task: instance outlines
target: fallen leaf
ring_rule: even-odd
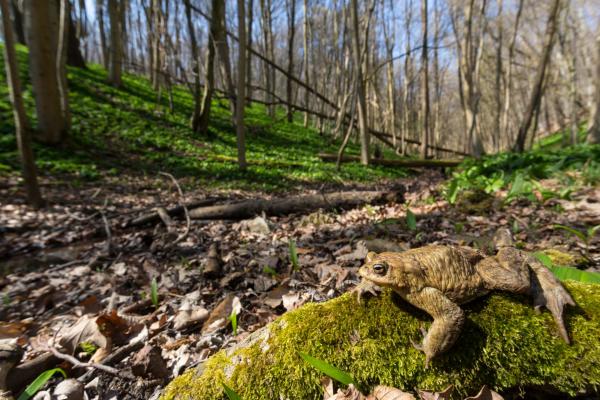
[[[55,388],[53,393],[53,397],[57,400],[83,400],[84,396],[84,385],[80,382],[75,379],[67,379],[60,382]]]
[[[334,395],[325,400],[366,400],[365,396],[356,389],[353,384],[350,384],[346,390],[338,389],[338,392]]]
[[[379,385],[374,388],[372,393],[369,397],[373,396],[373,400],[415,400],[415,397],[411,394],[400,390],[396,388],[380,385]]]

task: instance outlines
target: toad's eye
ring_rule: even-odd
[[[386,266],[383,264],[374,264],[372,268],[374,273],[381,275],[385,274],[386,270]]]

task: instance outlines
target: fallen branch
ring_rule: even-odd
[[[454,167],[460,164],[462,160],[446,159],[442,159],[438,160],[434,159],[404,159],[400,160],[380,159],[371,159],[369,163],[376,165],[390,166],[414,168],[421,167],[428,167],[432,168],[445,167]],[[336,154],[319,153],[319,157],[324,161],[336,162],[338,158]],[[343,156],[340,162],[360,162],[360,157],[356,156]]]
[[[178,191],[180,200],[180,205],[183,209],[184,214],[186,218],[186,228],[184,232],[175,239],[170,245],[174,245],[180,242],[185,239],[188,235],[190,230],[191,224],[191,220],[189,214],[188,208],[185,204],[185,197],[183,192],[178,182],[172,174],[163,172],[159,172],[159,176],[160,175],[170,178],[176,187]]]
[[[160,221],[161,219],[155,208],[152,212],[137,217],[125,222],[123,226],[124,228],[143,225]],[[218,200],[214,198],[205,199],[197,200],[185,205],[188,209],[188,210],[193,208],[207,206],[215,204]],[[184,213],[184,208],[182,204],[177,206],[166,209],[169,216],[173,217]]]
[[[123,376],[122,372],[115,368],[106,365],[94,363],[85,363],[80,361],[76,358],[68,354],[62,353],[52,346],[48,346],[45,350],[51,352],[56,358],[64,360],[70,363],[77,368],[91,368],[101,370],[110,374],[118,376]]]
[[[404,187],[400,187],[395,192],[383,191],[358,191],[308,195],[267,200],[263,199],[253,199],[230,204],[196,208],[190,211],[190,217],[198,219],[247,219],[262,213],[275,216],[296,213],[305,213],[320,209],[345,209],[357,207],[366,204],[380,204],[390,202],[403,202]]]

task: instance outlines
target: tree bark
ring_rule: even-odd
[[[561,5],[561,0],[553,0],[551,11],[548,19],[545,36],[543,52],[537,68],[533,87],[526,108],[524,116],[519,128],[514,150],[518,152],[523,152],[525,148],[526,138],[534,116],[540,105],[543,93],[542,89],[547,67],[550,61],[554,41],[554,37],[557,30],[558,21]]]
[[[199,62],[198,45],[197,47],[196,35],[194,25],[192,20],[190,0],[184,0],[185,12],[188,31],[190,38],[190,43],[192,58],[192,73],[194,77],[193,95],[194,99],[194,107],[191,121],[191,125],[194,132],[199,132],[201,108],[201,97]]]
[[[97,8],[96,10],[99,30],[100,42],[100,47],[103,67],[108,70],[109,62],[108,45],[107,47],[106,31],[104,21],[104,0],[97,0]]]
[[[595,109],[594,116],[592,120],[593,122],[590,127],[587,134],[587,139],[589,143],[600,143],[600,33],[596,38],[596,51],[597,53],[596,70],[595,104]]]
[[[308,0],[304,0],[303,3],[304,23],[303,28],[304,41],[303,45],[304,73],[304,79],[308,86],[310,85],[309,70],[309,54],[310,50],[309,43],[309,30],[308,5]],[[309,97],[310,93],[305,90],[304,93],[304,106],[309,109]],[[304,120],[303,124],[305,128],[308,127],[309,115],[306,111],[304,114]]]
[[[68,86],[66,69],[67,51],[69,38],[70,18],[70,5],[69,0],[60,0],[59,23],[57,53],[57,78],[59,91],[61,110],[65,122],[65,129],[70,129],[71,119],[70,114],[68,92]]]
[[[30,56],[29,69],[36,102],[36,111],[38,122],[39,141],[49,144],[58,144],[62,143],[67,133],[67,122],[61,108],[59,73],[57,69],[58,19],[59,7],[56,0],[26,0],[25,5],[26,22]]]
[[[288,48],[287,57],[288,55],[287,66],[288,78],[286,81],[286,96],[287,102],[286,109],[287,107],[286,118],[290,124],[293,120],[293,109],[292,105],[293,101],[292,97],[293,93],[292,89],[292,81],[289,76],[293,75],[294,59],[294,42],[296,29],[296,25],[295,21],[296,17],[296,0],[286,0],[286,7],[288,10]]]
[[[513,62],[516,42],[520,20],[523,10],[524,0],[519,0],[519,3],[514,25],[513,34],[508,49],[508,55],[506,71],[505,75],[503,108],[502,112],[501,131],[506,139],[506,143],[510,146],[513,140],[513,135],[509,128],[509,119],[511,103],[512,81]]]
[[[122,79],[121,75],[122,67],[123,47],[122,42],[122,17],[121,19],[122,6],[118,0],[108,0],[110,27],[110,51],[109,74],[108,79],[109,83],[116,87],[122,87]]]
[[[71,13],[69,13],[68,18],[68,36],[67,55],[67,59],[66,61],[67,65],[72,66],[78,68],[86,68],[86,63],[81,51],[80,44],[80,40],[75,29]]]
[[[279,216],[294,213],[307,213],[319,209],[327,210],[334,209],[347,209],[356,207],[366,204],[382,204],[393,201],[398,202],[403,202],[404,187],[399,187],[396,192],[376,191],[358,191],[308,195],[266,200],[262,199],[247,200],[231,204],[210,206],[193,209],[189,211],[190,218],[199,219],[242,219],[251,218],[262,213],[271,216]]]
[[[363,72],[363,61],[361,56],[360,29],[358,14],[358,4],[357,0],[352,0],[350,5],[351,9],[351,16],[353,28],[352,30],[353,40],[353,55],[356,72],[357,102],[359,130],[361,149],[361,162],[364,166],[369,164],[369,137],[367,111],[365,80]]]
[[[421,100],[422,104],[421,108],[422,114],[422,122],[421,143],[420,154],[422,159],[426,159],[428,155],[429,137],[430,139],[429,126],[429,116],[430,112],[429,107],[429,77],[428,70],[429,66],[428,61],[428,48],[427,44],[428,40],[428,20],[427,15],[428,13],[427,0],[421,0],[421,18],[422,40],[422,50],[421,81]]]
[[[235,122],[237,138],[237,144],[238,164],[240,169],[246,169],[245,140],[245,130],[244,119],[246,94],[245,96],[246,82],[245,76],[246,70],[246,50],[247,52],[246,31],[245,0],[237,0],[238,8],[237,12],[238,16],[238,67],[237,88]]]
[[[12,14],[12,25],[14,29],[14,32],[16,36],[16,43],[23,44],[21,45],[26,45],[26,40],[24,27],[23,20],[23,14],[22,5],[19,0],[11,0],[10,3]]]
[[[246,58],[246,79],[247,83],[246,88],[246,94],[248,98],[252,98],[253,94],[252,79],[253,74],[251,53],[248,49],[252,47],[253,43],[253,32],[254,14],[253,16],[254,8],[254,0],[248,0],[247,19],[247,35]],[[246,105],[251,106],[249,99]]]
[[[37,180],[37,175],[28,122],[23,101],[17,59],[16,55],[9,7],[8,0],[0,0],[0,10],[2,14],[2,22],[4,33],[4,55],[6,71],[6,75],[14,116],[17,142],[22,165],[22,172],[26,190],[28,203],[37,208],[43,206],[43,201],[40,192]]]

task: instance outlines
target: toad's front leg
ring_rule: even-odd
[[[376,297],[381,292],[382,288],[374,283],[366,279],[362,279],[361,281],[353,290],[357,297],[358,302],[360,303],[362,298],[367,296],[369,294]]]
[[[431,359],[446,351],[455,343],[459,336],[465,319],[463,310],[455,303],[448,298],[438,289],[427,287],[417,292],[405,294],[403,297],[413,305],[425,311],[435,319],[424,337],[422,345],[420,346],[426,357],[425,366],[427,367]]]

